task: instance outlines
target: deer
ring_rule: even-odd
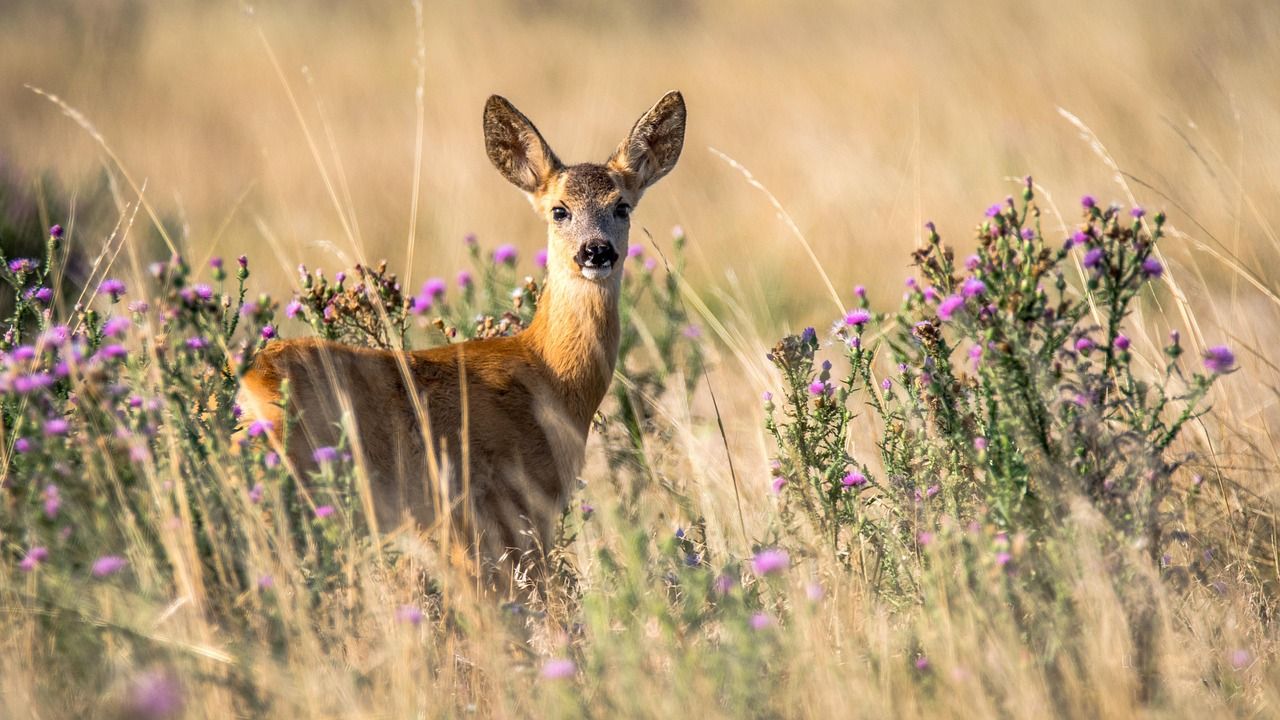
[[[546,279],[530,325],[512,336],[466,341],[415,351],[378,350],[311,338],[273,341],[260,350],[242,378],[238,399],[244,424],[258,419],[268,423],[270,440],[301,479],[317,469],[316,448],[338,445],[345,433],[357,464],[367,475],[376,522],[383,527],[432,527],[445,520],[470,557],[491,568],[545,552],[584,466],[588,433],[613,377],[621,335],[619,303],[632,213],[647,189],[674,169],[682,150],[687,114],[682,94],[672,90],[642,115],[605,163],[563,164],[531,121],[502,96],[489,96],[482,117],[487,156],[502,176],[522,192],[547,225]]]

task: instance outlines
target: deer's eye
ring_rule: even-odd
[[[614,216],[621,220],[625,220],[629,218],[631,211],[631,206],[626,203],[620,203],[615,207]]]
[[[567,209],[561,206],[557,206],[552,209],[551,214],[552,219],[557,222],[563,222],[567,220],[570,215]]]

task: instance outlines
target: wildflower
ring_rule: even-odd
[[[321,505],[315,508],[314,513],[315,517],[322,520],[332,516],[336,510],[333,505]]]
[[[41,335],[41,341],[53,347],[60,347],[66,343],[70,337],[70,333],[67,327],[63,325],[57,325],[51,327]]]
[[[1021,232],[1021,237],[1025,240],[1031,240],[1035,238],[1035,233],[1033,229],[1029,228],[1024,228]]]
[[[965,300],[962,296],[956,295],[951,295],[942,301],[937,308],[938,317],[943,321],[950,321],[954,313],[965,304]]]
[[[808,389],[811,395],[817,396],[821,397],[827,395],[829,391],[828,385],[824,382],[819,380],[816,380],[810,384]]]
[[[303,307],[302,303],[296,299],[293,299],[285,308],[285,313],[286,317],[293,319],[302,311]]]
[[[862,285],[858,285],[854,287],[854,293],[857,297],[861,299],[865,299],[866,295],[866,288]]]
[[[770,403],[773,397],[771,391],[764,391],[762,394],[762,398],[765,403]]]
[[[421,290],[422,294],[426,295],[435,299],[439,299],[444,296],[447,288],[446,283],[442,278],[434,277],[428,279],[423,285]]]
[[[940,485],[935,483],[927,488],[925,494],[926,498],[932,498],[937,495],[940,490]]]
[[[269,574],[263,574],[258,578],[257,583],[258,588],[262,590],[266,590],[274,587],[274,578]]]
[[[998,217],[1001,213],[1002,209],[1002,204],[996,203],[989,207],[986,211],[985,215],[990,218],[994,218]]]
[[[181,686],[170,674],[160,671],[149,671],[137,677],[129,687],[127,704],[129,716],[146,720],[158,720],[180,717],[184,708],[184,700]]]
[[[140,314],[145,313],[149,310],[149,305],[146,301],[136,300],[137,301],[130,302],[127,307],[130,312]]]
[[[33,271],[38,268],[39,264],[36,260],[28,258],[18,258],[9,261],[8,268],[11,273],[17,274],[21,274]]]
[[[962,286],[962,295],[966,298],[974,297],[982,294],[986,292],[987,288],[985,284],[982,280],[971,277],[966,279]]]
[[[924,655],[920,655],[915,659],[914,665],[917,670],[923,672],[928,670],[930,666],[929,659]]]
[[[268,420],[262,419],[258,419],[251,423],[247,430],[249,437],[257,437],[269,434],[274,428],[274,423]]]
[[[584,519],[589,519],[593,514],[595,510],[594,506],[586,502],[582,502],[580,506],[580,510],[582,514]]]
[[[240,269],[246,269],[248,264],[247,256],[243,254],[237,257],[237,263]]]
[[[477,245],[478,241],[476,234],[471,232],[465,234],[463,240],[465,245],[469,247],[473,247]]]
[[[416,315],[423,314],[432,308],[434,302],[431,296],[423,294],[419,294],[412,299],[410,306],[410,312]]]
[[[892,379],[886,378],[881,382],[881,386],[883,390],[888,391],[892,388]]]
[[[103,360],[110,361],[122,358],[127,355],[127,350],[123,345],[117,344],[109,344],[101,348],[97,354],[97,357]]]
[[[715,579],[712,586],[715,593],[721,595],[727,595],[733,588],[736,584],[736,580],[732,576],[725,574],[720,574]]]
[[[974,449],[980,452],[986,450],[988,446],[988,442],[987,438],[979,436],[974,438],[973,443]]]
[[[213,291],[212,287],[206,284],[197,284],[192,289],[195,296],[200,300],[207,301],[213,297]]]
[[[457,273],[456,281],[459,287],[464,289],[470,287],[472,284],[472,278],[471,273],[465,270],[462,270]]]
[[[1130,214],[1134,219],[1139,219],[1145,216],[1145,210],[1140,207],[1135,207],[1131,209]]]
[[[187,338],[185,342],[186,347],[191,350],[196,351],[206,348],[208,343],[203,337],[197,336],[192,336],[194,337]]]
[[[785,550],[774,548],[762,550],[756,553],[752,560],[753,571],[758,575],[764,576],[776,574],[785,571],[789,566],[789,555]]]
[[[340,286],[344,283],[347,276],[346,275],[345,271],[338,271],[335,276],[335,282]]]
[[[1094,342],[1086,336],[1082,336],[1076,340],[1074,346],[1076,351],[1082,353],[1087,353],[1095,347]]]
[[[1235,362],[1235,357],[1232,351],[1226,346],[1215,346],[1206,350],[1204,354],[1203,364],[1206,369],[1211,372],[1217,374],[1227,373],[1233,369]]]
[[[643,268],[647,271],[652,272],[656,267],[657,262],[655,258],[650,257],[645,259]]]
[[[754,630],[759,631],[769,628],[773,625],[773,618],[766,613],[755,613],[750,617],[749,622],[750,627]]]
[[[1236,670],[1241,670],[1248,666],[1251,660],[1250,653],[1244,649],[1235,649],[1229,653],[1228,659],[1232,667]]]
[[[783,476],[779,475],[774,477],[771,483],[772,492],[776,495],[780,494],[787,482],[787,479]]]
[[[1099,266],[1103,259],[1104,253],[1101,248],[1093,248],[1087,251],[1083,259],[1083,265],[1087,268],[1095,268]]]
[[[337,450],[331,446],[323,446],[316,448],[313,452],[313,459],[320,464],[327,464],[336,461],[338,456]]]
[[[14,451],[20,454],[22,454],[30,451],[31,447],[31,443],[26,437],[18,437],[14,443]]]
[[[502,244],[493,251],[493,262],[496,264],[514,265],[517,259],[518,251],[512,244]]]
[[[681,332],[682,336],[688,339],[699,339],[702,335],[702,331],[699,325],[693,324],[689,324],[684,327]]]
[[[56,239],[60,239],[64,236],[64,231],[63,227],[59,224],[55,224],[50,228],[49,233],[50,237]]]
[[[276,336],[276,331],[273,325],[265,325],[260,332],[262,338],[266,340],[270,340]]]
[[[546,680],[562,680],[572,678],[576,673],[576,665],[572,660],[565,658],[553,658],[545,661],[540,671],[540,676]]]
[[[1093,209],[1096,205],[1096,201],[1094,197],[1086,194],[1081,199],[1081,204],[1083,208],[1089,209]]]
[[[853,327],[860,327],[869,321],[871,317],[870,312],[865,309],[859,308],[850,311],[845,318],[846,325]]]
[[[52,300],[53,292],[49,287],[40,287],[32,293],[32,297],[39,302],[43,304],[47,304]]]
[[[983,347],[980,345],[974,345],[968,349],[968,355],[970,360],[976,368],[981,362],[984,351]]]
[[[1012,555],[1006,551],[998,551],[995,556],[995,562],[998,567],[1005,567],[1012,561]]]
[[[396,612],[396,619],[400,622],[410,624],[415,626],[420,624],[424,616],[422,610],[415,605],[400,605]]]
[[[1071,237],[1069,237],[1065,247],[1069,249],[1075,245],[1084,245],[1088,243],[1089,237],[1085,232],[1077,230]]]
[[[926,546],[932,543],[934,539],[933,533],[926,531],[921,531],[917,536],[917,540],[920,546]]]
[[[1131,343],[1129,338],[1122,334],[1118,334],[1114,341],[1114,346],[1117,350],[1126,351],[1130,348]]]
[[[806,327],[802,332],[801,337],[802,341],[807,343],[809,342],[816,341],[816,330],[812,327]]]
[[[99,285],[98,292],[109,295],[113,303],[118,301],[119,297],[125,293],[126,287],[124,283],[117,279],[106,279]]]
[[[30,572],[47,559],[49,554],[47,548],[40,546],[36,546],[29,549],[26,555],[20,563],[19,566],[23,572]]]
[[[278,466],[280,462],[280,455],[274,451],[268,451],[264,457],[264,465],[268,468],[273,468]]]
[[[1158,278],[1162,276],[1163,268],[1160,262],[1155,257],[1148,257],[1142,262],[1141,266],[1143,274],[1148,278]]]
[[[69,429],[69,424],[64,418],[53,418],[46,421],[43,428],[45,436],[58,436],[65,435]]]
[[[855,470],[845,475],[841,480],[842,485],[847,488],[861,487],[867,483],[868,481],[864,474]]]
[[[964,265],[967,270],[971,272],[975,270],[979,267],[981,261],[978,255],[972,254],[966,258]]]
[[[105,322],[102,328],[102,332],[105,336],[112,337],[118,337],[126,333],[132,325],[131,319],[121,316],[113,316]]]
[[[127,565],[127,561],[122,557],[113,555],[101,556],[92,564],[91,573],[95,578],[104,578],[114,574],[121,570]]]

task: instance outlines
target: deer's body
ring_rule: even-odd
[[[304,474],[315,466],[314,449],[337,444],[348,426],[349,445],[367,469],[379,525],[396,526],[408,518],[425,525],[439,519],[443,504],[461,537],[475,543],[488,560],[546,544],[582,467],[590,423],[610,384],[621,334],[618,306],[630,211],[648,185],[669,172],[678,157],[683,139],[684,105],[678,93],[670,93],[643,117],[606,165],[562,166],[530,122],[502,98],[491,98],[484,114],[489,156],[505,177],[527,193],[536,210],[549,220],[548,277],[532,324],[517,336],[468,342],[414,352],[379,351],[312,339],[275,342],[262,351],[242,381],[241,404],[247,418],[270,420],[295,469]],[[283,437],[282,383],[287,379],[292,430]]]

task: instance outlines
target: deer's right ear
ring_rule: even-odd
[[[527,193],[535,193],[556,172],[561,169],[562,165],[531,121],[504,98],[493,94],[486,102],[483,123],[487,153],[492,163],[507,180]]]

